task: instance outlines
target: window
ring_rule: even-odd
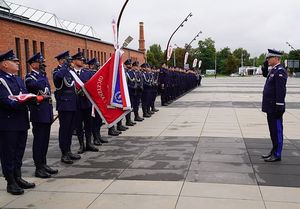
[[[98,52],[94,51],[94,58],[98,59],[97,58],[97,53]]]
[[[80,50],[82,49],[78,48],[78,52],[82,51]]]
[[[40,50],[41,54],[45,57],[45,49],[44,42],[40,42]]]
[[[37,43],[34,39],[32,42],[33,46],[33,54],[36,54],[37,52]]]
[[[21,76],[22,68],[21,62],[21,58],[20,43],[20,38],[15,38],[16,50],[16,56],[18,57],[20,64],[19,66],[20,70],[18,71],[18,75]]]
[[[100,52],[98,50],[98,56],[97,60],[100,61]],[[101,62],[101,64],[102,64],[102,63]]]
[[[85,49],[82,49],[82,53],[84,57],[85,55]]]
[[[89,50],[87,48],[86,58],[89,59]]]
[[[106,62],[106,52],[104,52],[104,62]]]
[[[30,40],[26,39],[24,41],[25,52],[26,66],[26,74],[30,72],[30,67],[28,63],[27,65],[27,61],[29,58],[29,41]]]
[[[93,57],[93,52],[94,51],[90,50],[90,59],[94,58]]]
[[[103,65],[104,64],[103,53],[102,51],[101,53],[101,64]]]
[[[110,58],[112,56],[111,52],[110,54]]]

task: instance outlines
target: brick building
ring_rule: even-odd
[[[29,66],[26,64],[26,60],[34,54],[34,53],[41,52],[46,59],[47,71],[48,75],[52,75],[52,70],[57,66],[57,62],[54,58],[55,56],[65,50],[69,50],[71,55],[79,51],[83,52],[86,58],[90,59],[95,57],[99,60],[101,65],[106,62],[114,51],[114,47],[112,43],[107,43],[96,37],[71,31],[66,28],[58,27],[36,21],[32,21],[30,18],[15,14],[11,12],[8,4],[2,0],[0,6],[0,53],[13,48],[17,56],[20,60],[20,76],[24,77],[30,70]],[[145,59],[145,44],[143,30],[143,23],[140,23],[140,35],[141,33],[139,50],[135,50],[127,48],[124,49],[124,59],[130,58],[129,57],[142,63]],[[48,77],[52,84],[52,76],[48,76]]]

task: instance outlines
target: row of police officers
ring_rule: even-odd
[[[47,165],[47,154],[51,128],[54,119],[53,115],[52,94],[50,84],[45,71],[45,60],[41,53],[36,54],[27,60],[31,70],[25,77],[25,82],[17,76],[19,69],[19,61],[12,50],[0,55],[0,133],[1,137],[0,144],[0,155],[3,174],[7,182],[7,192],[16,195],[23,194],[25,189],[34,188],[36,184],[25,181],[22,177],[21,172],[22,161],[27,141],[27,132],[30,127],[29,122],[32,123],[33,142],[32,149],[35,168],[35,177],[48,178],[59,172]],[[56,89],[54,93],[59,123],[59,145],[61,152],[61,162],[69,164],[81,158],[80,154],[86,151],[99,152],[96,146],[109,142],[100,136],[100,129],[103,124],[101,118],[86,96],[76,84],[74,74],[85,84],[96,72],[99,68],[100,64],[95,58],[87,61],[80,51],[71,57],[68,50],[55,57],[59,65],[53,71],[53,81]],[[161,93],[162,98],[167,98],[161,103],[164,105],[194,87],[195,87],[196,77],[192,72],[180,71],[164,68],[160,70],[154,69],[147,63],[141,65],[136,61],[129,59],[124,62],[130,99],[134,116],[132,120],[130,112],[126,117],[125,127],[120,120],[116,127],[108,128],[108,135],[116,136],[127,130],[129,126],[134,126],[137,122],[141,122],[159,110],[155,108],[155,101],[157,94]],[[76,132],[80,147],[77,153],[71,152],[72,135]],[[29,93],[36,95],[22,99],[21,97]],[[139,115],[139,107],[142,107],[142,116]],[[28,113],[30,109],[30,118]]]

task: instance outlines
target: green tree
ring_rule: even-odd
[[[233,55],[239,60],[240,64],[242,63],[241,60],[243,57],[243,64],[244,66],[248,66],[252,65],[251,61],[250,60],[250,54],[246,51],[248,50],[241,48],[237,48],[239,49],[235,49],[233,52]]]
[[[228,58],[228,57],[232,55],[231,51],[229,47],[226,47],[222,49],[218,52],[217,53],[217,69],[218,73],[225,74],[226,74],[225,65],[226,61]]]
[[[202,64],[201,69],[205,70],[208,69],[214,69],[216,52],[215,45],[215,41],[210,38],[208,38],[203,41],[201,39],[198,43],[198,48],[195,49],[193,54],[192,55],[193,58],[197,58],[198,60],[202,60]]]
[[[225,73],[226,75],[230,75],[230,74],[238,71],[239,63],[240,60],[238,59],[233,55],[229,55],[229,57],[225,60],[224,65],[225,69]]]
[[[154,67],[159,68],[164,62],[164,54],[161,49],[161,46],[157,44],[152,44],[147,52],[147,62],[153,66],[156,66]]]

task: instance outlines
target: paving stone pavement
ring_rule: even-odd
[[[150,118],[128,130],[118,137],[108,137],[105,127],[101,132],[104,138],[108,139],[110,143],[101,146],[99,152],[95,153],[88,152],[82,155],[82,159],[71,165],[65,165],[60,162],[60,153],[58,145],[58,123],[53,124],[48,154],[48,164],[60,170],[59,174],[48,180],[33,178],[34,168],[31,154],[32,136],[30,132],[23,165],[23,175],[37,184],[35,189],[26,191],[25,195],[19,197],[11,196],[5,192],[6,185],[4,179],[0,177],[0,208],[78,208],[133,209],[164,208],[169,209],[214,208],[249,208],[253,209],[300,208],[300,79],[292,78],[288,79],[287,110],[284,116],[284,143],[283,158],[281,162],[271,163],[265,163],[259,156],[269,151],[271,147],[265,114],[260,111],[262,89],[264,84],[264,78],[258,77],[247,77],[243,78],[204,78],[202,86],[193,90],[166,107],[158,107],[160,111]],[[74,136],[72,148],[74,152],[78,149],[78,142]]]

